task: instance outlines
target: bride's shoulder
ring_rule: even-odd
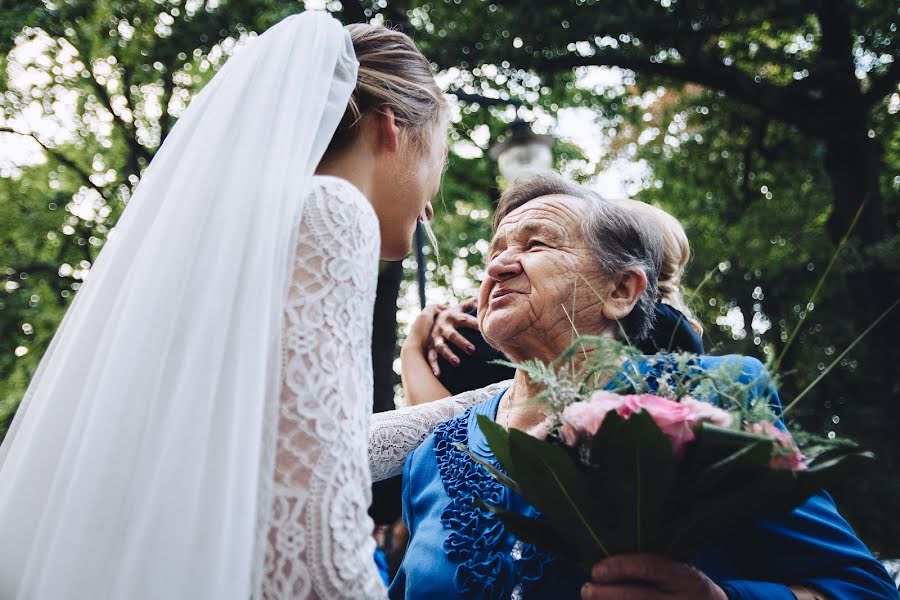
[[[378,240],[378,219],[372,205],[359,189],[350,182],[339,177],[314,175],[307,185],[299,225],[313,230],[319,234],[347,240],[354,239],[357,243],[363,240]]]
[[[366,197],[355,185],[343,178],[323,175],[314,175],[309,183],[304,212],[310,218],[315,220],[342,221],[352,222],[368,229],[378,228],[378,220],[375,212],[370,202]]]
[[[326,200],[331,203],[336,203],[351,206],[367,206],[371,208],[371,205],[368,200],[356,186],[347,180],[342,178],[328,175],[315,175],[311,178],[310,185],[310,195],[321,201]]]

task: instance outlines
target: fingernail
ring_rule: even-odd
[[[471,344],[466,347],[466,349],[469,355],[474,354],[475,350],[475,347]]]
[[[608,568],[604,565],[598,565],[593,568],[592,573],[594,579],[598,579],[602,578],[608,574]]]
[[[455,357],[454,356],[451,360],[451,361],[454,366],[458,366],[460,365],[460,361],[459,358]]]
[[[437,370],[433,370],[433,373],[435,377],[439,377],[439,371]]]

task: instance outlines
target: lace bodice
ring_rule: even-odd
[[[511,384],[509,380],[432,402],[380,413],[374,415],[369,438],[369,461],[372,477],[376,482],[401,474],[406,457],[441,423],[460,414],[470,407],[491,398]]]
[[[400,473],[406,456],[439,424],[494,394],[492,387],[424,405],[378,414],[370,430],[373,389],[370,351],[380,238],[377,218],[367,199],[350,183],[334,177],[314,177],[297,230],[292,275],[284,317],[282,385],[275,425],[271,477],[263,484],[271,501],[262,508],[260,527],[266,538],[258,598],[267,600],[362,599],[386,597],[386,591],[374,562],[373,523],[367,513],[370,504],[372,475],[379,479]]]
[[[271,500],[261,520],[268,537],[258,598],[279,600],[384,598],[387,594],[374,562],[373,523],[367,513],[371,500],[371,479],[366,457],[373,388],[370,347],[380,245],[379,226],[373,209],[361,192],[345,180],[329,177],[315,177],[297,230],[292,278],[284,318],[282,388],[278,408]]]

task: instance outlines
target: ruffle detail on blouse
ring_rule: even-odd
[[[441,514],[441,524],[450,532],[444,543],[444,551],[451,560],[459,563],[454,575],[454,583],[460,594],[475,594],[478,598],[497,599],[519,596],[530,584],[543,578],[545,567],[555,560],[553,556],[539,552],[534,546],[518,541],[512,549],[506,548],[507,531],[500,520],[492,513],[475,505],[474,499],[479,498],[490,504],[502,505],[507,490],[465,452],[455,447],[457,443],[468,446],[468,423],[470,410],[442,424],[434,431],[435,453],[439,475],[451,501]],[[492,463],[499,468],[499,462],[493,459]]]

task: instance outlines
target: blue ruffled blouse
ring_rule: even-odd
[[[403,473],[403,516],[410,535],[405,557],[388,593],[391,599],[506,598],[577,599],[586,575],[578,566],[538,550],[512,536],[495,516],[472,503],[474,498],[501,505],[529,517],[538,516],[534,508],[492,478],[486,471],[456,445],[463,444],[474,454],[499,466],[476,422],[479,414],[495,419],[502,393],[439,426],[408,458]],[[820,590],[833,599],[900,599],[891,579],[840,515],[828,494],[820,491],[795,510],[776,518],[756,519],[703,549],[693,564],[721,586],[732,599],[795,600],[787,585],[806,585]],[[700,357],[695,366],[702,369],[716,368],[724,360],[741,360],[741,383],[753,383],[756,394],[781,407],[759,360],[744,357]],[[658,363],[639,365],[647,380],[654,381],[665,368]]]

